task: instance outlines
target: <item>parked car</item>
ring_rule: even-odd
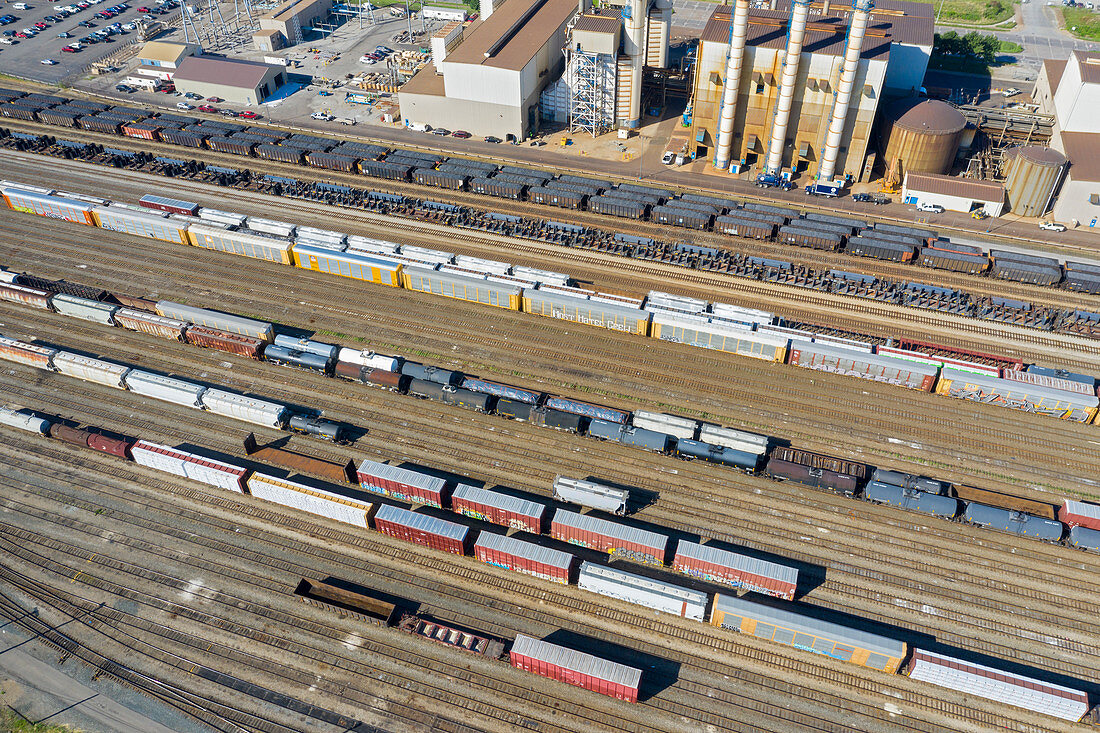
[[[856,193],[851,196],[851,199],[855,202],[866,202],[878,205],[882,205],[891,203],[891,199],[880,194],[862,193]]]
[[[194,109],[194,106],[189,104],[185,102],[180,102],[176,104],[177,109],[188,111]]]
[[[127,93],[131,93],[137,90],[130,86],[123,84],[119,84],[115,86],[115,90],[120,92]]]
[[[918,211],[929,213],[945,213],[945,208],[937,204],[929,203],[918,203],[916,207]]]
[[[449,136],[452,132],[444,128],[435,128],[430,131],[433,135],[444,136]]]
[[[467,139],[471,137],[471,133],[461,130],[452,132],[453,137],[461,139]]]
[[[55,65],[58,63],[57,61],[52,59],[47,58],[41,60],[40,63],[46,65]]]
[[[68,46],[63,46],[61,49],[62,52],[69,53],[74,53],[80,50],[79,49],[70,45]]]
[[[238,117],[245,119],[254,120],[263,118],[262,116],[250,110],[246,110],[239,113]]]
[[[334,119],[333,116],[326,113],[320,112],[315,112],[310,115],[312,120],[330,121]]]
[[[208,104],[198,105],[197,109],[202,112],[211,113],[217,112],[218,110],[217,108]]]
[[[496,144],[503,142],[499,137],[493,136],[488,136],[484,138],[485,142]]]
[[[208,97],[206,101],[207,101],[217,104],[215,103],[220,103],[224,101],[225,100],[221,98],[216,96],[210,96],[212,97]]]
[[[13,45],[19,42],[9,37],[4,37],[0,39],[0,44],[7,45]]]
[[[675,158],[675,154],[671,151],[666,151],[662,157],[661,162],[665,165],[670,165],[674,162]]]
[[[202,100],[203,98],[202,96],[196,93],[192,92],[186,92],[184,96],[187,99],[198,100]]]
[[[228,109],[222,109],[219,113],[221,116],[235,118],[238,116],[238,113],[232,110]]]
[[[1065,225],[1051,221],[1043,221],[1038,225],[1041,230],[1057,232],[1064,232],[1068,229]]]

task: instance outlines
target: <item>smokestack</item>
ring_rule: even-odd
[[[736,0],[729,33],[729,52],[724,83],[717,145],[714,165],[718,170],[726,170],[730,165],[733,130],[738,100],[740,80],[747,34],[747,28],[749,9],[749,0]]]
[[[781,170],[787,130],[793,101],[811,0],[793,0],[791,17],[783,63],[781,80],[773,123],[772,132],[765,172],[777,175]]]
[[[862,44],[874,5],[874,0],[853,0],[848,32],[847,44],[833,109],[824,144],[817,176],[819,181],[830,181],[834,178],[839,149],[846,123],[857,73]]]
[[[641,118],[640,104],[643,68],[646,56],[645,39],[646,35],[648,0],[631,0],[629,4],[630,16],[625,23],[624,46],[625,54],[629,57],[630,65],[629,111],[624,121],[624,126],[631,129],[639,127]]]
[[[824,0],[822,11],[822,16],[826,15],[830,12],[831,4],[831,0]]]

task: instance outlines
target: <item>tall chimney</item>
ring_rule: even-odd
[[[729,30],[729,48],[720,115],[719,131],[714,164],[717,169],[724,170],[730,166],[733,129],[738,101],[739,87],[746,41],[749,10],[749,0],[736,0]]]
[[[846,123],[856,79],[863,41],[872,11],[875,5],[874,0],[853,0],[848,31],[847,44],[840,77],[836,92],[832,114],[823,146],[817,177],[819,181],[832,181],[835,175],[839,149]]]
[[[646,56],[645,39],[646,35],[648,4],[647,0],[629,0],[630,17],[625,21],[624,52],[629,57],[630,67],[629,111],[624,121],[624,126],[631,129],[639,127],[641,119],[641,110],[640,106],[643,69]]]
[[[781,81],[776,106],[765,172],[777,175],[781,169],[788,125],[792,107],[811,0],[792,0],[792,11],[783,63]]]

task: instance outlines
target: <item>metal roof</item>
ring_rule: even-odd
[[[1100,505],[1081,502],[1069,499],[1065,499],[1064,510],[1078,516],[1082,516],[1100,520]]]
[[[746,45],[779,50],[785,48],[788,16],[789,11],[773,11],[751,8]],[[802,53],[842,56],[846,49],[846,21],[833,17],[818,17],[808,24]],[[891,35],[892,23],[872,21],[864,38],[861,54],[863,59],[886,58],[891,42],[898,39]],[[720,5],[715,9],[700,36],[701,41],[728,44],[730,20],[730,6]],[[931,45],[932,20],[928,18],[925,24],[928,29],[927,45]]]
[[[452,494],[452,499],[461,499],[489,506],[523,516],[535,518],[541,517],[545,510],[545,506],[540,503],[460,483]]]
[[[1043,66],[1047,73],[1051,94],[1055,93],[1068,62],[1068,59],[1043,59]]]
[[[1053,167],[1060,166],[1066,163],[1066,157],[1061,153],[1048,147],[1036,145],[1014,147],[1005,150],[1003,154],[1006,159],[1012,157],[1020,157],[1027,161],[1040,165]]]
[[[458,47],[447,56],[445,63],[476,64],[519,71],[525,67],[576,11],[577,3],[572,0],[512,0],[502,4],[488,17],[468,26]]]
[[[1005,195],[1004,183],[993,181],[987,181],[943,175],[929,174],[907,173],[905,177],[904,188],[924,193],[952,196],[975,201],[1003,203]]]
[[[242,60],[208,56],[189,56],[180,63],[173,76],[174,81],[192,81],[202,83],[215,84],[226,87],[253,90],[261,84],[271,71],[283,72],[282,67]]]
[[[705,608],[708,598],[706,593],[659,581],[613,568],[585,561],[581,564],[578,584],[585,578],[595,578],[604,583],[624,589],[623,594],[629,594],[632,588],[671,600],[675,603],[684,602]]]
[[[412,470],[364,459],[358,467],[358,471],[373,477],[396,482],[434,492],[441,492],[447,483],[444,479],[431,476]]]
[[[798,572],[796,568],[752,557],[710,546],[683,540],[679,540],[677,547],[677,554],[722,566],[791,584],[797,584]]]
[[[1061,140],[1061,146],[1070,163],[1069,176],[1075,181],[1100,182],[1100,134],[1087,132],[1068,132],[1060,131],[1057,138]]]
[[[944,101],[911,97],[897,101],[890,105],[886,113],[888,118],[894,120],[893,125],[906,130],[932,134],[954,134],[962,130],[966,125],[966,118],[959,110]]]
[[[1080,691],[926,651],[915,649],[913,657],[913,665],[909,676],[915,679],[980,697],[1072,721],[1080,720],[1089,710],[1088,695]]]
[[[451,539],[460,541],[464,539],[469,530],[466,526],[410,511],[391,505],[381,505],[375,516],[376,521],[383,521],[404,526],[408,528]]]
[[[793,610],[788,610],[771,605],[762,604],[739,597],[720,594],[715,595],[715,609],[730,615],[752,619],[791,630],[829,639],[841,643],[864,649],[893,658],[905,657],[906,647],[904,642],[862,630],[818,619]]]
[[[147,59],[178,64],[182,58],[201,52],[201,46],[196,44],[167,42],[163,41],[150,41],[145,43],[138,55],[138,59]]]
[[[575,31],[582,31],[600,33],[614,33],[621,27],[621,18],[616,16],[585,14],[580,17],[572,29]]]
[[[1096,395],[1083,395],[1055,389],[1044,385],[1032,385],[983,374],[955,369],[945,366],[941,372],[941,379],[956,381],[969,387],[976,387],[988,391],[995,391],[1005,396],[1027,396],[1033,401],[1043,399],[1070,404],[1083,409],[1095,408],[1100,402]]]
[[[936,376],[939,370],[937,366],[919,363],[891,356],[874,354],[841,347],[818,341],[811,342],[792,339],[790,346],[791,351],[797,350],[806,355],[817,354],[823,356],[867,364],[876,367],[890,368],[910,371],[917,374]]]
[[[482,530],[474,547],[482,547],[511,555],[552,567],[568,570],[571,566],[574,556],[568,553],[510,537]]]
[[[637,689],[640,681],[641,671],[633,668],[553,644],[520,634],[515,639],[511,651],[517,654],[542,661],[561,668],[630,688]]]
[[[660,534],[612,522],[588,515],[583,515],[563,509],[557,509],[552,522],[580,530],[630,542],[647,547],[658,549],[663,553],[668,541],[668,537]]]

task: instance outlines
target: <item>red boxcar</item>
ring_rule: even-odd
[[[200,207],[197,203],[189,202],[151,194],[148,194],[141,197],[138,202],[140,206],[176,214],[196,216]]]
[[[678,571],[690,576],[735,587],[741,587],[775,597],[793,600],[797,586],[798,572],[796,568],[684,540],[679,540],[673,566]]]
[[[466,554],[469,535],[468,527],[390,505],[382,505],[375,515],[375,528],[380,532],[389,536],[419,544],[445,552],[462,555]]]
[[[491,532],[481,532],[474,547],[474,555],[479,560],[506,569],[565,584],[570,582],[570,572],[574,562],[574,555]]]
[[[510,652],[510,662],[513,667],[629,702],[637,702],[641,671],[633,668],[533,638],[522,634],[517,636]]]
[[[411,503],[420,503],[442,508],[445,500],[446,481],[442,479],[411,470],[367,460],[363,460],[358,469],[358,479],[363,489]]]
[[[663,565],[667,547],[668,537],[660,534],[619,524],[588,515],[583,515],[559,508],[555,513],[551,526],[551,536],[570,543],[648,564]]]
[[[459,484],[455,489],[451,498],[451,506],[454,511],[480,520],[537,534],[542,534],[543,518],[546,512],[546,506],[540,503],[463,484]]]
[[[1087,503],[1066,499],[1063,506],[1058,511],[1058,519],[1071,528],[1081,526],[1100,531],[1100,505]]]
[[[210,348],[259,360],[266,342],[258,338],[233,333],[209,327],[192,325],[187,328],[184,334],[184,340],[188,343],[206,348]]]

